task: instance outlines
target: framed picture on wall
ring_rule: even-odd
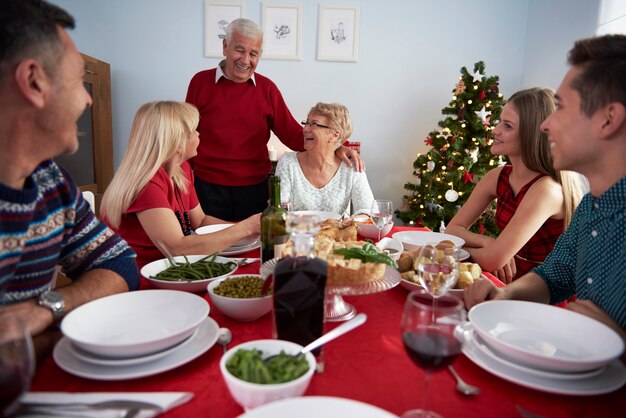
[[[226,28],[230,22],[241,17],[245,17],[245,0],[205,0],[205,5],[204,16],[205,20],[204,41],[204,55],[207,57],[223,57],[223,40],[226,35]]]
[[[332,5],[320,4],[319,8],[318,33],[317,60],[324,61],[332,61],[355,62],[358,60],[359,33],[359,20],[360,10],[359,6],[337,5]]]
[[[302,4],[270,4],[263,3],[262,10],[262,27],[264,34],[263,59],[287,60],[301,60],[302,28]]]

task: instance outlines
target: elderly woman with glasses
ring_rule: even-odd
[[[356,210],[370,208],[374,198],[365,173],[351,169],[335,155],[335,151],[352,134],[352,126],[348,110],[344,105],[333,103],[317,103],[309,112],[307,120],[302,122],[304,129],[304,151],[285,154],[278,162],[275,173],[281,178],[281,200],[290,202],[292,210],[309,210],[330,211],[343,214]]]

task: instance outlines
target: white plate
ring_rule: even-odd
[[[521,371],[535,376],[551,378],[552,379],[578,379],[592,377],[598,375],[603,372],[606,367],[605,366],[585,372],[573,373],[560,373],[545,371],[527,367],[512,362],[508,360],[501,354],[496,355],[472,330],[472,337],[476,346],[487,356],[495,361],[513,369]]]
[[[470,253],[467,251],[461,248],[459,248],[459,261],[463,261],[470,258]]]
[[[438,243],[444,240],[450,240],[459,248],[465,244],[464,240],[456,236],[447,234],[425,231],[401,231],[393,234],[392,237],[400,240],[403,244],[406,250],[413,250],[426,244],[433,243]]]
[[[544,304],[523,301],[501,300],[499,301],[488,301],[475,306],[469,312],[468,317],[477,333],[492,350],[503,353],[509,358],[526,366],[554,372],[578,372],[596,369],[619,357],[624,349],[623,340],[612,330],[600,322],[569,310]]]
[[[550,393],[568,395],[584,395],[588,396],[609,393],[622,387],[626,381],[626,368],[618,359],[611,362],[598,375],[579,379],[557,379],[534,375],[508,366],[495,360],[481,351],[472,337],[472,332],[467,330],[463,334],[465,342],[462,351],[467,357],[481,368],[505,380],[530,388]]]
[[[188,292],[201,292],[206,291],[207,286],[211,281],[231,275],[236,271],[237,266],[227,273],[227,274],[201,280],[185,281],[173,281],[161,280],[151,277],[171,266],[170,261],[166,258],[157,260],[145,265],[141,270],[141,275],[152,284],[156,287],[163,289],[178,290]],[[186,257],[191,264],[207,256],[204,255],[190,255]],[[217,256],[214,261],[218,263],[224,263],[233,262],[233,260],[223,257]],[[177,256],[173,258],[177,262],[185,262],[184,256]]]
[[[404,288],[410,291],[419,289],[423,289],[423,286],[421,284],[406,280],[406,279],[402,278],[401,281],[400,285]],[[452,288],[454,289],[449,289],[447,293],[453,295],[462,299],[463,297],[463,293],[464,289],[456,289]],[[485,276],[481,274],[481,279],[487,279],[486,276]]]
[[[199,326],[197,334],[192,337],[188,343],[180,346],[170,354],[154,361],[146,363],[128,366],[121,366],[97,365],[80,360],[73,354],[71,342],[65,336],[57,343],[53,351],[53,358],[59,367],[69,373],[77,376],[91,379],[108,381],[133,379],[153,375],[176,368],[193,360],[201,355],[214,345],[218,337],[218,324],[211,318],[207,316]]]
[[[235,224],[214,224],[212,225],[207,225],[199,228],[194,231],[198,234],[207,234],[223,230],[233,226]],[[258,241],[260,237],[258,234],[248,236],[233,244],[230,248],[242,247],[249,246],[253,244]]]
[[[256,241],[248,246],[238,247],[229,247],[226,249],[220,252],[219,255],[224,256],[228,256],[239,255],[252,250],[260,248],[261,242],[260,244],[260,240],[256,240]]]
[[[295,211],[292,213],[303,215],[314,215],[318,216],[320,222],[322,222],[326,220],[327,219],[341,219],[341,215],[339,213],[328,211]]]
[[[143,356],[161,351],[181,342],[190,336],[209,313],[210,309],[208,302],[201,297],[190,293],[171,290],[155,290],[151,289],[117,294],[94,300],[71,311],[62,321],[61,330],[65,336],[82,349],[97,355],[109,357],[124,358]]]
[[[192,335],[180,343],[166,349],[150,355],[127,358],[120,358],[122,359],[98,356],[83,350],[76,346],[70,343],[70,349],[75,357],[85,362],[107,366],[127,366],[145,363],[164,357],[179,349],[184,345],[189,343],[194,338],[198,331],[197,328]]]
[[[245,413],[238,418],[264,418],[287,417],[309,418],[330,417],[348,417],[371,418],[398,418],[397,416],[389,412],[378,407],[354,400],[336,397],[314,396],[307,396],[284,399],[260,406]]]
[[[401,280],[400,285],[404,288],[410,291],[421,289],[423,289],[423,286],[421,284],[412,282],[407,280],[403,278],[401,278]],[[453,295],[459,298],[463,298],[463,289],[453,289],[455,288],[447,290],[449,291],[445,294],[448,294]]]

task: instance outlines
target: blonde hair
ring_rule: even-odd
[[[540,125],[556,108],[553,89],[536,87],[520,91],[512,95],[508,101],[514,106],[519,118],[519,131],[522,161],[528,169],[550,176],[561,185],[564,201],[564,228],[567,228],[571,220],[573,213],[580,202],[584,193],[581,180],[579,174],[568,171],[556,171],[553,167],[553,160],[550,153],[549,139],[546,133],[541,131]]]
[[[103,197],[102,204],[103,212],[110,224],[117,228],[120,224],[122,215],[133,202],[144,187],[153,177],[161,166],[172,159],[188,142],[192,134],[196,131],[199,121],[199,114],[197,109],[188,103],[171,101],[156,101],[142,105],[137,112],[133,122],[126,152],[122,161]],[[188,185],[181,168],[179,166],[172,175],[172,182],[185,193]]]
[[[337,147],[338,147],[351,136],[353,130],[349,112],[345,106],[337,103],[325,103],[319,102],[309,110],[309,114],[314,113],[327,118],[329,121],[329,126],[332,128],[340,131],[340,139],[338,142]]]

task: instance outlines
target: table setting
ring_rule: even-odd
[[[324,365],[323,372],[313,373],[302,395],[246,409],[231,394],[221,364],[234,347],[253,341],[273,340],[273,322],[271,310],[252,320],[238,319],[219,309],[207,291],[208,283],[200,291],[157,289],[147,280],[142,282],[142,290],[134,293],[167,292],[186,295],[191,298],[152,307],[139,313],[124,310],[124,315],[145,328],[153,312],[162,310],[165,318],[197,304],[199,321],[188,320],[187,334],[165,347],[136,351],[130,356],[109,354],[111,347],[118,349],[111,334],[105,339],[106,355],[65,334],[50,356],[38,365],[22,402],[90,403],[117,398],[135,399],[132,394],[142,395],[138,399],[145,402],[151,401],[144,393],[166,401],[151,400],[161,409],[133,409],[133,416],[187,417],[196,416],[260,418],[274,416],[304,416],[322,411],[330,416],[336,411],[343,411],[342,416],[390,418],[422,406],[425,376],[430,372],[414,365],[403,341],[402,319],[409,293],[417,289],[394,286],[376,293],[341,296],[360,314],[366,314],[369,321],[349,333],[324,345],[320,355]],[[498,324],[486,323],[483,319],[494,315],[464,311],[455,335],[460,344],[456,354],[440,366],[441,371],[433,373],[429,384],[428,407],[442,416],[493,417],[520,416],[520,409],[539,417],[618,417],[626,406],[626,371],[619,360],[620,344],[615,342],[603,357],[592,363],[569,370],[554,369],[554,361],[560,359],[562,341],[539,341],[538,360],[521,347],[515,358],[515,339],[506,339],[511,333],[503,332],[494,337]],[[236,262],[251,259],[251,263],[238,266],[221,280],[238,275],[260,275],[262,267],[257,247],[226,258]],[[401,232],[431,232],[422,228],[394,226],[380,239],[395,238]],[[550,311],[537,314],[548,324],[553,310],[581,316],[557,307],[535,304]],[[345,322],[326,319],[323,328],[325,334]],[[452,371],[467,384],[479,388],[478,394],[457,383]],[[528,317],[535,307],[521,307],[517,318]],[[445,293],[438,298],[440,304],[458,295]],[[495,277],[483,271],[484,278],[502,286]],[[610,334],[601,329],[598,340],[605,342]],[[128,408],[115,415],[92,415],[97,416],[124,416]],[[511,318],[506,324],[521,327],[518,323]],[[586,330],[598,331],[594,325],[587,325]],[[143,341],[132,341],[132,345],[141,345]],[[580,358],[594,357],[585,352]],[[74,396],[93,396],[73,400]]]

